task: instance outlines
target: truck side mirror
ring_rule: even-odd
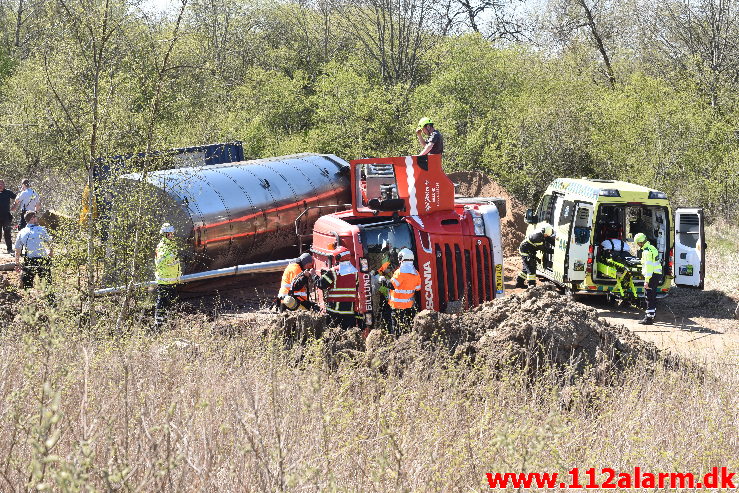
[[[526,211],[525,218],[525,222],[529,224],[537,224],[538,220],[538,216],[535,213],[533,209],[529,209]]]

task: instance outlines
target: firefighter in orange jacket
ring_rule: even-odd
[[[329,325],[340,327],[345,330],[355,326],[357,321],[356,313],[354,308],[357,294],[358,271],[351,262],[351,253],[346,247],[339,247],[333,251],[334,258],[339,263],[324,273],[317,283],[318,287],[324,290],[324,298],[326,310],[329,316]]]
[[[280,289],[278,295],[280,302],[280,311],[288,310],[307,309],[317,309],[317,305],[309,300],[308,291],[309,285],[311,281],[315,281],[317,277],[313,271],[314,263],[313,257],[309,253],[304,253],[298,258],[286,267],[282,277]]]
[[[392,322],[391,333],[398,335],[410,329],[414,318],[417,312],[415,304],[415,293],[421,289],[421,278],[414,266],[414,254],[410,249],[404,248],[399,252],[398,257],[401,266],[394,273],[390,282],[390,293],[389,302],[392,312]]]

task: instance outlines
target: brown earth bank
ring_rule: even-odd
[[[524,292],[489,302],[458,315],[424,311],[416,316],[411,331],[396,339],[378,330],[372,330],[364,341],[358,329],[344,332],[327,327],[324,316],[306,312],[285,315],[254,313],[243,316],[234,324],[225,323],[220,326],[220,333],[234,333],[261,327],[264,331],[282,334],[288,346],[294,348],[320,337],[324,342],[324,355],[332,368],[346,361],[398,374],[421,362],[425,365],[432,364],[439,351],[471,365],[483,365],[498,369],[521,369],[533,375],[552,368],[573,375],[593,374],[599,382],[609,383],[632,363],[639,361],[654,362],[659,359],[659,350],[652,344],[644,341],[622,326],[610,323],[599,317],[597,311],[557,293],[551,286],[540,286]]]
[[[458,195],[473,197],[500,197],[506,199],[506,216],[501,219],[501,230],[503,234],[503,247],[505,256],[517,255],[519,243],[523,240],[527,225],[525,219],[526,207],[515,198],[504,188],[483,173],[476,171],[461,171],[448,174],[455,186],[455,190]]]

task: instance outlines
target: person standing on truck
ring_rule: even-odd
[[[11,210],[11,202],[16,198],[16,194],[10,190],[6,189],[4,180],[0,180],[0,234],[4,236],[8,254],[13,254],[13,246],[11,236],[12,217]]]
[[[662,266],[659,260],[659,252],[654,246],[650,244],[644,233],[637,233],[634,237],[634,242],[641,251],[641,257],[642,273],[644,277],[644,283],[645,295],[647,302],[647,306],[644,318],[638,322],[641,324],[648,325],[652,325],[656,314],[656,292],[658,287],[662,281]]]
[[[414,254],[409,248],[403,248],[398,255],[400,266],[393,275],[390,281],[390,293],[389,302],[392,312],[390,333],[399,335],[410,330],[417,311],[415,304],[415,293],[421,289],[421,279],[414,265]]]
[[[424,117],[419,120],[416,134],[420,145],[423,146],[423,150],[419,154],[420,156],[430,154],[443,154],[444,143],[442,134],[434,128],[434,123],[429,117]]]
[[[15,201],[11,209],[12,210],[16,210],[20,205],[21,213],[19,224],[19,231],[27,225],[25,217],[27,212],[39,212],[41,205],[40,197],[30,186],[30,181],[27,179],[22,179],[21,186],[22,190],[18,193]]]
[[[52,239],[44,227],[38,225],[38,219],[35,212],[31,211],[25,214],[24,221],[26,225],[19,233],[15,243],[15,271],[21,271],[21,286],[25,289],[32,287],[36,275],[49,286],[52,280],[51,275],[51,259],[53,252]],[[48,297],[49,303],[53,304],[54,300],[53,294],[49,293]],[[25,258],[21,269],[21,255]]]
[[[324,290],[324,298],[326,310],[329,316],[329,325],[339,327],[344,330],[354,327],[357,322],[357,315],[354,308],[357,295],[358,271],[351,262],[351,252],[345,247],[340,246],[334,250],[333,255],[338,264],[326,271],[318,281],[318,287]]]
[[[519,247],[519,251],[522,261],[522,270],[517,277],[516,288],[523,288],[536,286],[537,281],[536,273],[537,257],[537,251],[543,251],[546,238],[554,237],[554,231],[551,225],[545,223],[540,226],[523,240]]]
[[[311,282],[317,281],[317,277],[314,270],[314,258],[307,252],[302,254],[296,259],[288,264],[283,273],[281,281],[281,285],[278,293],[279,307],[280,311],[289,310],[291,311],[299,309],[310,310],[318,310],[317,305],[309,300],[308,290]]]
[[[156,248],[155,255],[155,275],[157,286],[157,295],[155,309],[155,320],[154,327],[155,331],[161,330],[162,325],[166,322],[167,312],[176,299],[176,286],[180,281],[182,270],[177,246],[174,239],[175,228],[169,223],[163,223],[160,229],[160,233],[162,237]]]

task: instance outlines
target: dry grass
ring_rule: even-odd
[[[485,472],[566,471],[576,466],[629,470],[637,465],[652,472],[704,472],[717,465],[739,471],[739,378],[735,359],[716,366],[712,374],[658,367],[655,373],[637,364],[626,372],[621,386],[599,387],[587,376],[566,387],[552,374],[542,374],[533,382],[524,373],[499,374],[488,368],[473,368],[440,354],[432,368],[418,362],[399,377],[348,362],[328,372],[319,341],[307,346],[300,364],[279,338],[262,337],[258,325],[237,338],[220,336],[213,322],[191,316],[180,321],[179,326],[159,337],[147,337],[142,327],[133,324],[123,336],[106,333],[115,310],[102,310],[98,333],[79,333],[75,299],[68,297],[54,313],[41,301],[30,300],[17,319],[0,333],[0,492],[17,492],[40,488],[55,491],[390,491],[485,491]],[[729,256],[737,243],[712,242]],[[728,268],[723,286],[731,290],[725,279],[739,279],[735,265]]]
[[[553,375],[543,375],[533,383],[520,373],[493,380],[490,370],[447,362],[431,368],[413,367],[400,378],[347,364],[332,372],[326,371],[318,342],[309,348],[308,357],[298,366],[280,341],[253,334],[229,339],[213,335],[211,322],[187,320],[188,329],[177,329],[153,339],[136,330],[123,338],[80,336],[57,320],[51,330],[42,329],[45,317],[33,322],[28,311],[26,329],[40,332],[24,336],[12,332],[4,334],[0,351],[0,491],[20,491],[44,485],[55,491],[110,490],[143,491],[467,491],[484,489],[486,471],[554,470],[564,472],[575,466],[627,469],[637,465],[653,471],[702,471],[719,464],[739,469],[739,375],[729,365],[720,379],[685,371],[658,370],[654,376],[636,366],[627,374],[622,387],[595,387],[587,378],[564,389]]]

